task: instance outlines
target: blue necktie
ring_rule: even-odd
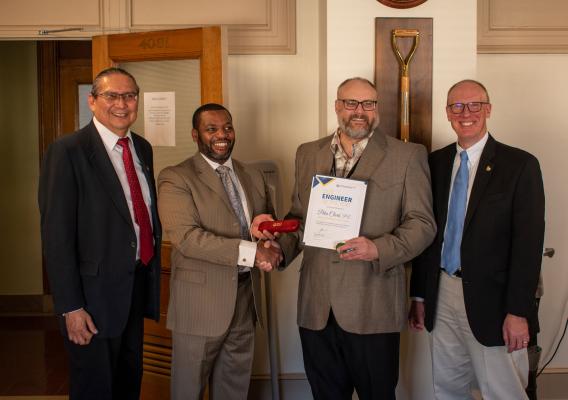
[[[444,237],[442,256],[442,267],[446,270],[448,274],[453,275],[461,265],[461,245],[465,215],[466,211],[468,184],[469,179],[468,158],[466,150],[460,153],[460,165],[457,173],[455,177],[450,200],[448,215]]]

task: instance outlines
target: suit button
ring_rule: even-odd
[[[136,242],[132,241],[130,244],[132,248],[136,248]]]

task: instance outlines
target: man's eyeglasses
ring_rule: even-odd
[[[447,106],[448,109],[454,114],[460,114],[464,111],[466,107],[470,111],[468,112],[475,113],[480,112],[484,104],[491,104],[487,102],[470,102],[468,103],[454,103]]]
[[[109,92],[101,92],[103,93],[93,94],[94,97],[101,97],[109,103],[118,103],[122,99],[126,103],[132,103],[138,100],[138,93],[132,92],[123,93]]]
[[[337,101],[341,101],[342,102],[345,109],[350,110],[355,110],[357,109],[359,105],[361,105],[363,110],[366,111],[371,111],[375,110],[377,104],[377,100],[367,100],[359,101],[352,99],[337,99]]]

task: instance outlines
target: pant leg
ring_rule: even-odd
[[[354,388],[347,365],[345,363],[343,351],[339,344],[337,326],[331,312],[326,327],[322,330],[317,331],[299,327],[305,369],[312,393],[315,400],[351,400]]]
[[[120,338],[113,383],[113,398],[117,400],[139,400],[140,394],[143,372],[143,346],[144,324],[144,312],[146,296],[145,283],[148,268],[139,264],[136,268],[130,312],[126,326]]]
[[[210,380],[210,400],[247,400],[250,383],[254,350],[254,337],[255,333],[254,312],[254,304],[251,279],[239,283],[237,294],[237,301],[234,315],[215,362]]]
[[[64,344],[69,357],[69,400],[112,400],[112,383],[113,379],[112,356],[107,339],[99,339],[94,337],[88,345],[78,345],[73,343],[64,337]]]
[[[124,330],[120,336],[111,338],[100,338],[95,335],[89,344],[84,346],[74,344],[65,337],[64,342],[70,358],[70,399],[86,400],[90,399],[103,400],[107,399],[122,400],[137,400],[140,396],[140,389],[143,370],[142,366],[143,338],[143,318],[145,295],[145,288],[144,284],[146,271],[143,267],[137,266],[135,274],[131,303],[128,320]]]
[[[486,347],[479,343],[472,333],[467,317],[463,295],[463,288],[461,280],[441,273],[438,307],[433,335],[433,359],[434,367],[446,365],[441,360],[455,359],[448,369],[433,368],[434,374],[435,394],[437,399],[471,398],[471,385],[476,379],[484,400],[523,400],[528,398],[525,392],[528,375],[528,360],[526,348],[509,354],[505,346]],[[458,370],[468,378],[470,388],[457,383],[461,380],[455,375]],[[464,397],[466,388],[468,397]],[[460,387],[453,392],[449,390]],[[455,334],[447,334],[449,330]]]
[[[189,335],[173,331],[172,336],[173,342],[171,379],[170,383],[171,387],[171,400],[202,400],[213,366],[213,364],[221,347],[224,336],[212,338],[201,336]]]
[[[432,368],[435,399],[440,400],[473,399],[471,392],[471,387],[475,379],[471,359],[464,335],[469,329],[463,301],[462,283],[461,279],[449,276],[442,272],[440,276],[440,280],[437,307],[433,330],[431,334],[432,352]]]
[[[471,350],[474,369],[482,396],[484,400],[529,400],[525,390],[528,382],[528,359],[527,350],[524,349],[508,353],[506,346],[487,347],[477,343],[477,349]]]
[[[370,334],[363,335],[351,333],[344,331],[338,326],[341,331],[341,344],[350,375],[360,400],[392,400],[396,399],[395,390],[397,385],[399,372],[399,352],[400,336],[398,332],[392,333]]]

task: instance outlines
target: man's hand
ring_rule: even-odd
[[[372,261],[377,260],[379,256],[377,248],[373,242],[365,237],[358,237],[353,239],[347,240],[344,245],[338,248],[337,250],[340,254],[340,258],[347,261],[351,260],[355,260]]]
[[[505,344],[508,348],[509,353],[520,349],[527,348],[530,338],[528,328],[528,324],[526,318],[517,316],[508,313],[503,324],[503,336]]]
[[[274,221],[273,215],[268,214],[260,214],[255,216],[251,224],[250,231],[251,235],[256,238],[262,240],[273,240],[278,237],[278,233],[275,233],[274,235],[267,231],[260,232],[258,228],[259,228],[260,223],[267,221]]]
[[[411,306],[408,317],[409,323],[409,327],[414,331],[422,331],[424,328],[424,323],[425,309],[424,302],[412,300]]]
[[[92,320],[90,315],[83,309],[82,309],[65,314],[65,321],[69,340],[74,343],[80,345],[85,345],[89,344],[93,336],[98,333],[98,331]]]
[[[264,271],[269,272],[280,264],[283,258],[281,249],[277,242],[273,241],[258,241],[257,246],[255,261],[255,266]]]

